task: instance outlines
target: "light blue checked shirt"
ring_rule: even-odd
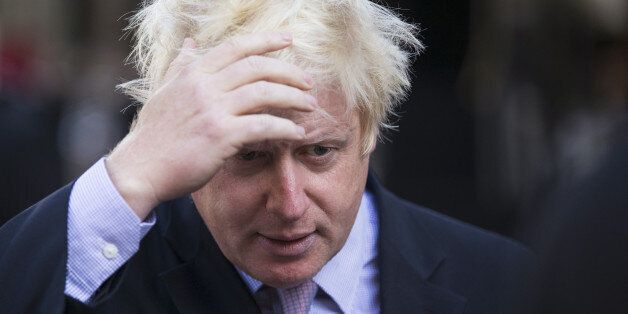
[[[152,213],[144,222],[140,220],[116,190],[107,173],[103,157],[82,175],[76,182],[70,196],[68,219],[68,255],[65,294],[83,302],[87,303],[100,285],[138,251],[141,240],[157,221]],[[311,305],[310,313],[380,313],[379,297],[378,270],[376,265],[378,224],[376,209],[371,195],[365,191],[355,222],[344,246],[321,270],[313,279],[331,298],[316,298]],[[240,270],[240,274],[254,294],[263,284]]]

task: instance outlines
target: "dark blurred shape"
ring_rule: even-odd
[[[32,47],[24,40],[11,39],[1,44],[0,55],[0,144],[3,152],[0,157],[0,225],[23,209],[28,207],[56,189],[61,185],[61,164],[56,145],[56,133],[61,103],[58,99],[52,98],[42,99],[34,95],[33,88],[34,56]]]
[[[595,1],[543,0],[512,0],[446,1],[426,0],[422,1],[387,1],[404,15],[421,26],[421,35],[428,49],[415,61],[412,93],[400,109],[399,132],[389,132],[390,142],[379,146],[373,160],[386,185],[403,197],[480,226],[531,243],[526,229],[543,218],[542,203],[556,188],[585,176],[597,166],[617,122],[626,115],[628,100],[628,4],[622,0]]]
[[[551,192],[586,176],[598,166],[606,150],[611,132],[628,108],[626,65],[628,29],[625,1],[590,1],[544,0],[510,1],[486,0],[474,2],[474,29],[464,76],[466,89],[474,107],[476,120],[477,157],[476,162],[478,196],[483,206],[495,212],[504,207],[517,213],[516,219],[522,230],[542,219],[546,212],[541,210],[541,205]],[[515,233],[522,240],[529,241],[526,231]]]
[[[6,95],[0,95],[0,146],[4,152],[0,156],[0,213],[0,224],[6,221],[23,209],[28,207],[56,189],[61,185],[62,169],[56,146],[56,130],[59,112],[57,104],[42,106],[25,104],[25,100],[16,96]]]
[[[546,210],[553,213],[538,230],[537,234],[542,265],[541,272],[533,289],[529,292],[532,299],[522,313],[625,313],[628,308],[628,299],[626,295],[628,288],[628,220],[628,121],[617,131],[613,140],[610,144],[610,152],[605,155],[600,166],[584,179],[565,186],[558,191],[547,205]]]
[[[0,159],[0,224],[79,175],[96,160],[108,152],[126,131],[134,110],[128,110],[126,115],[119,112],[130,104],[128,98],[115,92],[115,85],[134,75],[130,68],[124,68],[124,56],[129,52],[128,41],[120,40],[127,22],[122,16],[137,6],[138,0],[110,1],[85,0],[30,1],[0,0],[0,143],[3,153]]]
[[[419,24],[421,37],[427,48],[416,60],[413,66],[414,75],[411,93],[408,99],[400,108],[399,131],[386,134],[392,141],[381,144],[377,157],[382,159],[384,172],[382,176],[387,186],[405,199],[430,207],[455,217],[486,227],[498,228],[502,231],[508,230],[505,217],[496,217],[478,207],[475,189],[475,151],[474,122],[471,108],[458,92],[458,82],[469,40],[470,0],[441,1],[437,0],[421,1],[389,1],[390,6],[402,8],[398,11],[412,22]]]

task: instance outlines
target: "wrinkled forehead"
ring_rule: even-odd
[[[346,104],[341,94],[332,90],[319,90],[312,92],[317,100],[318,104],[315,110],[311,112],[303,112],[294,110],[280,109],[272,109],[266,110],[263,112],[288,119],[303,127],[306,132],[306,137],[305,141],[314,142],[318,140],[325,140],[334,138],[341,139],[350,136],[355,137],[359,129],[359,121],[357,111]]]

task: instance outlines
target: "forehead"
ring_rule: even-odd
[[[293,110],[269,110],[265,112],[291,120],[306,130],[306,140],[327,135],[330,136],[346,136],[354,132],[358,125],[357,113],[355,109],[349,107],[341,93],[332,89],[319,89],[313,93],[317,100],[318,105],[314,111],[310,112],[301,112]]]

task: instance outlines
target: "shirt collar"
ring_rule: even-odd
[[[375,239],[377,230],[373,230],[370,220],[375,207],[371,195],[366,190],[363,194],[361,202],[354,224],[344,245],[341,249],[331,260],[327,262],[319,272],[313,279],[336,303],[344,313],[351,313],[352,306],[360,280],[361,271],[365,265],[375,257],[376,253],[374,250],[375,242],[370,239]],[[239,273],[249,288],[252,293],[256,293],[264,283],[250,276],[242,270],[238,269]]]
[[[262,287],[263,283],[260,281],[250,276],[246,273],[238,268],[236,269],[244,281],[246,283],[252,294],[254,294]]]
[[[365,191],[363,195],[356,219],[345,244],[342,248],[329,262],[325,264],[321,270],[313,279],[338,305],[344,313],[351,313],[358,286],[360,282],[360,277],[363,267],[375,256],[370,256],[371,249],[369,246],[371,235],[375,231],[370,228],[369,219],[370,213],[373,208],[373,204],[369,193]]]

